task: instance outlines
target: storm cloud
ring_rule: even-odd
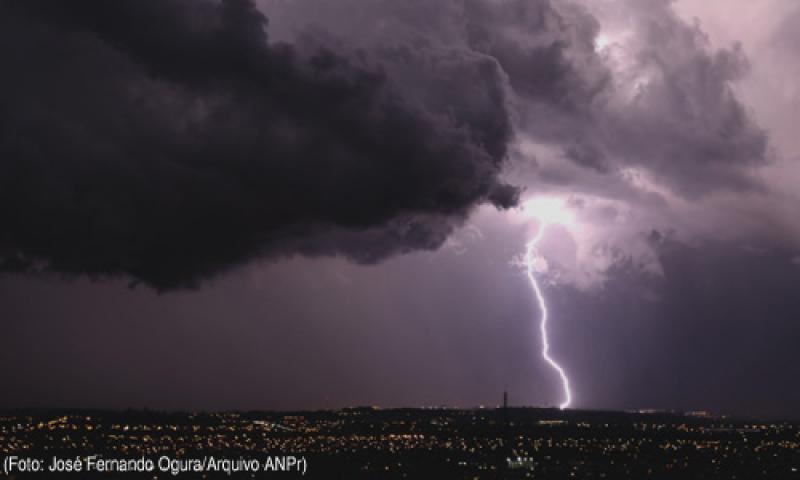
[[[768,163],[767,136],[735,93],[733,84],[749,71],[749,62],[738,43],[726,48],[713,48],[707,36],[698,25],[684,22],[673,10],[670,2],[658,0],[620,2],[618,9],[603,14],[607,32],[597,36],[596,48],[612,72],[613,84],[607,95],[593,107],[589,129],[580,142],[582,155],[571,155],[575,160],[598,165],[643,169],[657,182],[678,195],[694,199],[719,190],[756,191],[764,189],[758,178],[757,171]]]
[[[379,65],[345,58],[322,46],[301,52],[288,45],[267,43],[265,18],[248,0],[190,1],[56,2],[3,2],[0,47],[5,64],[0,87],[0,245],[5,269],[42,269],[90,275],[126,274],[161,289],[187,285],[252,257],[304,253],[342,254],[366,263],[402,251],[436,248],[475,205],[486,201],[504,209],[515,203],[518,191],[498,179],[511,129],[502,72],[491,58],[450,58],[452,68],[466,86],[435,104],[403,92]]]
[[[739,48],[712,50],[700,30],[680,20],[665,1],[626,2],[633,27],[577,3],[540,0],[407,2],[323,1],[176,0],[119,2],[34,0],[3,3],[0,47],[5,63],[0,88],[0,259],[4,270],[52,271],[93,276],[124,275],[163,290],[191,285],[253,259],[296,255],[339,255],[368,264],[399,253],[440,248],[480,203],[513,208],[525,187],[533,191],[555,188],[635,199],[641,194],[619,186],[635,169],[678,196],[696,198],[718,190],[761,190],[754,171],[766,162],[767,138],[732,91],[731,83],[747,71],[747,61]],[[518,153],[527,141],[547,147],[558,160],[557,173],[540,166],[541,158]],[[507,175],[509,157],[533,172],[532,177]],[[606,22],[624,33],[618,40],[603,37]]]
[[[517,140],[533,142],[552,148],[561,159],[589,172],[568,175],[560,182],[579,192],[587,188],[583,176],[600,173],[608,184],[630,169],[640,170],[674,194],[695,199],[717,191],[762,191],[757,172],[768,163],[768,137],[736,94],[733,85],[749,72],[749,62],[739,44],[721,48],[712,45],[700,26],[680,19],[668,0],[592,2],[506,0],[500,1],[479,0],[430,2],[412,1],[399,3],[389,0],[328,2],[324,0],[261,0],[260,6],[280,23],[279,35],[285,39],[322,38],[325,32],[340,40],[342,45],[379,53],[403,51],[405,62],[419,72],[431,64],[427,51],[444,51],[486,55],[495,59],[508,79]],[[536,166],[525,154],[520,161]]]

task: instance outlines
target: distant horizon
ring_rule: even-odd
[[[329,412],[349,410],[372,410],[376,411],[409,410],[445,410],[462,411],[501,410],[505,408],[501,405],[456,406],[446,405],[397,406],[363,405],[355,405],[326,408],[288,409],[235,409],[166,409],[146,407],[107,408],[99,407],[36,407],[0,408],[0,414],[19,412],[34,412],[43,413],[52,412],[67,413],[71,412],[82,413],[94,412],[119,414],[132,413],[149,413],[170,415],[179,414],[265,413]],[[780,421],[792,423],[800,423],[800,418],[761,416],[701,410],[686,410],[643,408],[639,409],[571,408],[562,409],[557,406],[509,405],[507,410],[539,410],[562,414],[577,413],[601,413],[635,415],[672,415],[699,419],[741,421]]]

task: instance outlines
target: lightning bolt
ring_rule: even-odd
[[[563,403],[558,407],[562,410],[570,406],[572,399],[572,395],[570,389],[569,379],[565,371],[549,354],[549,343],[547,327],[548,317],[548,311],[544,296],[534,274],[534,261],[537,245],[543,236],[547,223],[542,221],[535,237],[527,243],[526,248],[525,262],[527,270],[527,275],[535,294],[539,306],[540,314],[540,329],[542,345],[541,355],[544,359],[560,376],[562,383],[565,397]]]

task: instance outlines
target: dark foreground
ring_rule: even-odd
[[[0,413],[0,457],[11,478],[229,478],[323,478],[370,479],[383,478],[442,479],[452,478],[623,479],[800,479],[800,424],[738,421],[693,415],[654,413],[563,412],[546,409],[403,409],[383,410],[366,408],[318,412],[273,413],[269,412],[189,414],[166,414],[154,412],[41,411]],[[80,470],[71,474],[47,472],[55,460],[60,471]]]

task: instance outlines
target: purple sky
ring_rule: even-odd
[[[559,203],[575,221],[549,227],[536,266],[551,308],[551,352],[571,375],[575,407],[703,409],[744,414],[800,417],[800,321],[800,223],[797,219],[800,142],[795,132],[800,117],[798,7],[786,1],[534,0],[337,0],[121,1],[113,10],[101,1],[14,0],[0,7],[0,52],[7,61],[0,88],[0,370],[6,386],[0,407],[32,406],[289,409],[374,404],[390,406],[498,404],[506,387],[513,404],[554,405],[561,401],[558,378],[539,356],[538,311],[519,259],[540,224],[527,206],[539,199]]]

